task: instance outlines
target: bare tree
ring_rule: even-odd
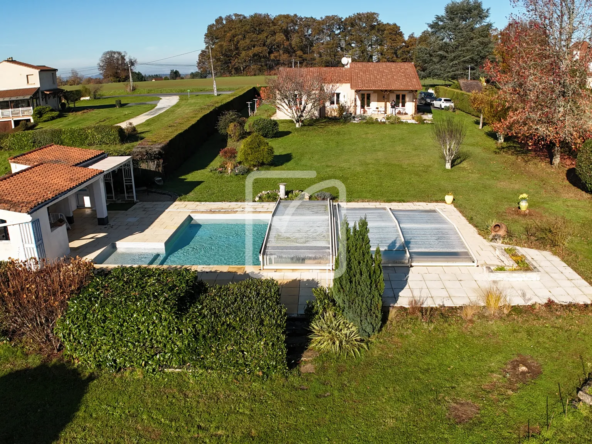
[[[273,100],[276,107],[291,118],[297,127],[301,127],[303,122],[308,119],[318,117],[319,111],[330,99],[333,94],[335,89],[334,85],[326,84],[322,76],[313,69],[281,69],[279,75],[274,79],[268,79],[269,91],[269,95]]]
[[[80,75],[77,70],[73,69],[72,68],[70,76],[68,77],[67,84],[70,85],[79,85],[81,84],[83,80],[83,76]]]
[[[461,145],[466,135],[466,129],[463,121],[456,119],[449,115],[435,121],[433,128],[433,135],[436,141],[441,147],[446,163],[446,169],[451,169],[453,161],[459,156]]]

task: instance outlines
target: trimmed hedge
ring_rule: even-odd
[[[29,150],[38,148],[46,145],[53,144],[79,147],[101,145],[113,145],[122,143],[125,139],[125,133],[122,127],[106,125],[98,125],[89,127],[75,128],[68,128],[60,129],[56,128],[40,129],[9,134],[0,138],[0,149],[5,150]]]
[[[233,284],[212,287],[209,292],[200,299],[192,311],[199,324],[198,354],[195,364],[201,368],[248,374],[267,375],[284,372],[286,368],[286,347],[285,343],[286,309],[280,302],[280,289],[276,280],[257,280],[251,279]]]
[[[588,191],[592,192],[592,140],[587,140],[578,151],[577,155],[576,168],[576,173],[579,178]]]
[[[277,121],[267,118],[259,118],[254,120],[250,126],[251,130],[256,133],[266,138],[272,138],[278,133],[279,129],[279,125]]]
[[[189,364],[204,369],[229,371],[233,373],[266,375],[286,371],[285,329],[286,317],[285,308],[281,305],[279,285],[272,280],[249,280],[226,286],[208,287],[197,278],[197,273],[188,269],[170,269],[121,267],[94,279],[89,286],[69,302],[67,311],[58,324],[56,332],[64,345],[64,354],[90,368],[118,370],[133,367],[154,371],[164,368],[178,368]]]
[[[255,133],[244,139],[239,150],[237,160],[243,164],[252,167],[271,164],[274,157],[274,151],[265,138],[257,133]]]
[[[141,170],[164,176],[173,172],[178,168],[198,150],[216,130],[219,117],[226,111],[243,109],[246,102],[253,100],[258,90],[253,87],[239,89],[234,93],[224,97],[226,101],[218,105],[212,105],[212,108],[203,114],[197,116],[195,121],[184,123],[178,133],[166,140],[161,140],[161,136],[158,132],[140,142],[133,150],[132,155]]]
[[[456,110],[459,110],[476,117],[480,117],[480,113],[473,108],[470,104],[470,94],[462,91],[442,86],[436,86],[435,90],[437,97],[446,97],[452,99]]]

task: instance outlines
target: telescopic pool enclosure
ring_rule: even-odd
[[[338,248],[338,241],[341,224],[345,219],[351,225],[366,217],[368,224],[370,241],[372,252],[378,247],[381,252],[383,265],[392,266],[477,266],[476,259],[456,226],[440,210],[394,210],[387,208],[350,208],[328,201],[291,201],[279,200],[275,207],[260,252],[261,269],[333,269]]]

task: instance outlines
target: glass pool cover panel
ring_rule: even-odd
[[[332,266],[332,250],[331,241],[332,231],[329,201],[281,201],[276,208],[271,220],[267,239],[262,250],[263,266],[288,268],[292,266],[306,266],[310,268],[327,268]]]
[[[375,251],[376,247],[380,247],[383,265],[407,265],[409,261],[409,257],[399,230],[395,220],[386,208],[349,208],[346,210],[340,207],[340,221],[346,216],[351,227],[356,222],[366,217],[368,223],[370,243],[372,251]]]
[[[474,265],[474,260],[465,243],[452,223],[436,210],[391,210],[399,223],[410,257],[411,263],[415,265],[428,264],[442,264],[453,263],[457,265],[463,264]]]

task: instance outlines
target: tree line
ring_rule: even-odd
[[[254,14],[249,16],[234,14],[217,18],[214,23],[208,26],[204,39],[206,47],[200,54],[197,66],[200,72],[207,73],[211,72],[210,49],[215,71],[218,75],[250,75],[273,74],[280,67],[341,67],[341,59],[346,55],[359,62],[415,62],[421,77],[434,77],[446,79],[454,79],[465,76],[469,65],[477,70],[493,52],[492,24],[488,22],[489,12],[478,0],[461,0],[452,2],[446,6],[445,14],[436,16],[421,35],[417,36],[413,33],[406,37],[396,23],[386,23],[381,20],[379,14],[374,12],[357,13],[344,18],[334,15],[324,17],[320,19],[287,14],[274,16],[267,14]]]

